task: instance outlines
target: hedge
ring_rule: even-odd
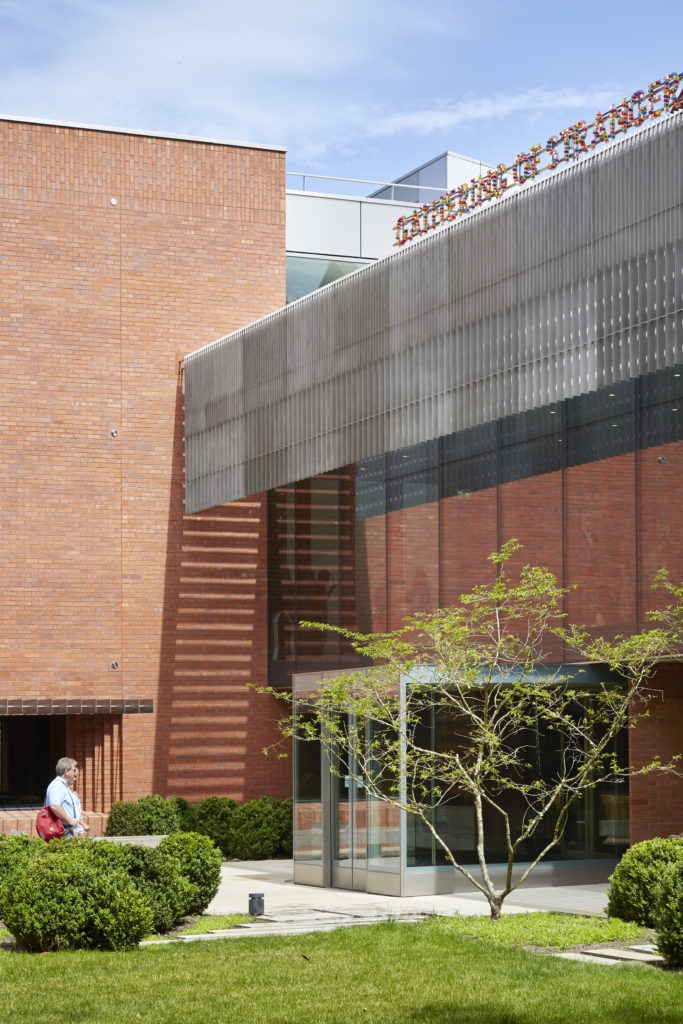
[[[235,800],[227,797],[211,796],[201,801],[197,808],[197,826],[195,831],[211,838],[221,851],[224,857],[232,856],[229,842],[229,826],[234,810],[239,806]]]
[[[186,908],[193,902],[195,895],[195,888],[191,881],[183,872],[179,859],[159,849],[133,845],[119,847],[122,853],[122,866],[138,890],[145,898],[152,912],[154,932],[161,933],[170,930],[187,912]]]
[[[30,838],[24,835],[8,835],[0,833],[0,917],[4,920],[6,913],[6,904],[12,898],[16,877],[24,870],[30,859],[44,854],[48,848],[45,841],[37,837]]]
[[[191,884],[185,895],[183,915],[203,913],[217,892],[220,882],[222,857],[220,851],[209,837],[194,833],[175,833],[164,838],[158,846],[159,855],[175,859],[180,863],[180,869]]]
[[[105,836],[164,835],[179,831],[181,827],[181,813],[175,798],[168,799],[158,795],[148,795],[137,801],[125,801],[113,803],[109,814],[105,831]]]
[[[143,797],[138,801],[122,801],[112,805],[105,831],[106,836],[125,836],[190,832],[209,836],[220,850],[224,858],[263,859],[279,854],[292,856],[292,798],[280,801],[268,796],[250,801],[241,807],[231,797],[211,796],[194,805],[182,797],[165,798],[155,795]],[[238,819],[233,823],[234,816],[239,811]]]
[[[654,916],[657,933],[657,947],[668,967],[683,968],[683,861],[668,866],[664,872],[658,895],[658,901]]]
[[[120,950],[133,948],[153,928],[153,916],[147,901],[124,871],[98,865],[93,857],[74,847],[65,855],[31,858],[15,880],[12,897],[4,909],[4,923],[25,951],[42,952],[70,949]],[[63,840],[63,846],[70,845],[71,840]]]
[[[279,849],[282,830],[282,822],[277,801],[270,798],[248,801],[233,812],[228,831],[228,843],[232,855],[243,860],[265,859],[273,856]]]
[[[623,856],[610,878],[607,909],[607,915],[635,922],[648,927],[654,927],[656,908],[662,881],[669,867],[683,863],[683,839],[670,839],[656,838],[635,844]]]

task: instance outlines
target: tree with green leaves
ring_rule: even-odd
[[[354,779],[372,799],[386,802],[419,818],[445,859],[488,899],[492,919],[498,919],[505,899],[561,841],[573,805],[599,783],[618,783],[635,771],[617,757],[616,740],[622,730],[634,727],[647,712],[652,675],[660,659],[679,656],[683,629],[683,586],[675,585],[663,569],[655,581],[669,602],[644,632],[608,640],[565,622],[563,604],[566,592],[547,569],[525,565],[514,579],[506,565],[521,545],[513,539],[489,557],[497,569],[494,580],[463,594],[455,607],[409,616],[396,631],[367,635],[325,624],[306,622],[301,625],[340,633],[368,663],[368,667],[328,677],[281,723],[285,736],[322,743],[330,754],[333,773]],[[456,799],[472,805],[478,874],[462,863],[438,824],[438,808]],[[604,671],[602,680],[581,683],[581,672],[548,668],[550,640],[565,644],[572,661],[592,663]],[[496,889],[487,862],[487,831],[494,820],[505,849],[504,885]],[[675,767],[656,758],[637,772],[668,771]],[[514,875],[518,854],[533,847],[531,862]],[[553,753],[540,764],[537,737],[544,736]],[[433,742],[437,731],[448,742]]]

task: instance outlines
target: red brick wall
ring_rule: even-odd
[[[487,557],[498,545],[497,496],[495,487],[445,498],[439,502],[441,563],[440,604],[445,607],[457,602],[459,595],[470,590],[476,585],[493,581],[495,573],[492,563],[486,561]]]
[[[601,635],[612,637],[616,634],[632,632],[636,629],[636,534],[637,496],[635,471],[636,457],[632,453],[568,468],[565,473],[566,561],[566,585],[578,584],[578,589],[568,594],[567,609],[570,620],[588,626]]]
[[[242,625],[265,617],[265,577],[262,499],[220,513],[201,540],[197,517],[183,518],[182,390],[177,363],[182,355],[279,307],[284,301],[284,153],[53,126],[0,122],[0,212],[3,228],[0,340],[4,373],[1,419],[0,695],[10,697],[62,696],[153,697],[156,713],[113,720],[70,719],[66,742],[84,764],[80,786],[90,809],[105,808],[114,796],[135,797],[154,790],[193,796],[224,791],[238,797],[288,791],[281,768],[246,752],[245,729],[254,727],[257,743],[272,736],[277,707],[244,687],[249,678],[264,682],[263,624],[255,627],[244,645]],[[207,629],[194,629],[200,577],[226,593],[212,604]]]
[[[664,764],[675,755],[683,753],[683,664],[662,665],[651,682],[652,698],[648,706],[648,717],[642,720],[630,731],[629,738],[631,762],[637,769],[649,763],[658,755]],[[678,775],[658,771],[632,777],[630,781],[630,836],[632,844],[653,837],[683,834],[683,765],[679,762],[677,766]]]
[[[387,583],[388,629],[398,629],[404,616],[420,611],[432,611],[439,607],[439,529],[438,502],[431,502],[420,506],[390,511],[386,518]]]

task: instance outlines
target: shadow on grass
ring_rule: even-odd
[[[413,1007],[403,1018],[406,1024],[425,1024],[425,1022],[438,1022],[438,1024],[538,1024],[538,1018],[532,1014],[526,1013],[517,1013],[513,1010],[502,1011],[483,1004],[462,1005],[449,1007],[441,1003],[425,1004],[418,1009]]]
[[[516,1012],[513,1008],[502,1010],[487,1004],[476,1004],[447,1006],[442,1003],[423,1004],[420,1008],[411,1007],[402,1017],[403,1024],[474,1024],[539,1024],[539,1020],[557,1021],[570,1020],[572,1015],[568,1007],[566,1017],[561,1014],[540,1018],[537,1010]],[[681,1013],[677,1011],[670,1012],[658,1010],[652,1016],[638,1017],[638,1024],[681,1024]],[[612,1012],[601,1011],[599,1018],[600,1024],[622,1024],[629,1019],[628,1008],[622,1005],[614,1007]],[[582,1021],[589,1019],[581,1013],[576,1019]],[[613,969],[606,966],[605,970]]]

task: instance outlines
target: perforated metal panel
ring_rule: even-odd
[[[483,209],[384,260],[365,268],[186,358],[186,505],[190,513],[402,447],[565,399],[681,362],[683,355],[683,115],[677,113]]]

